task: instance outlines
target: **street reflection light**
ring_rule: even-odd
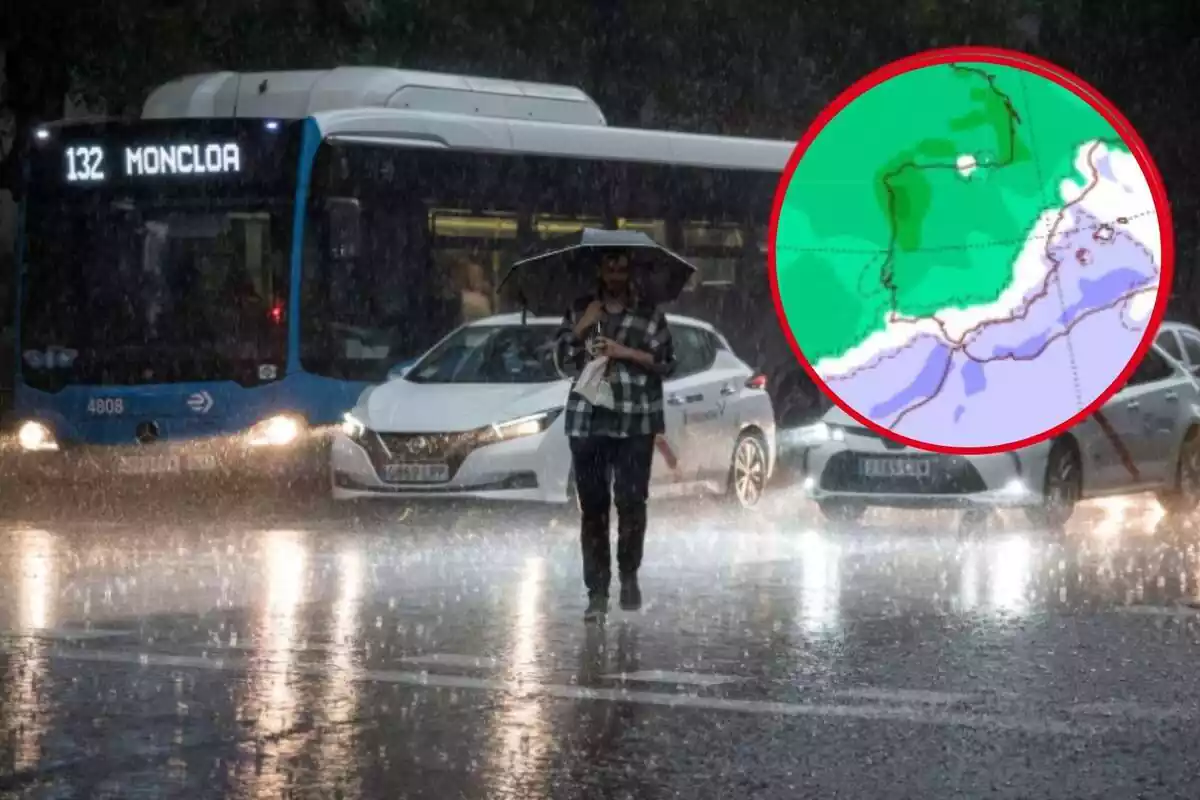
[[[265,583],[265,596],[257,634],[259,644],[249,664],[248,685],[249,696],[245,699],[242,714],[253,718],[259,742],[279,738],[274,746],[276,760],[285,760],[296,752],[302,742],[296,737],[278,736],[291,726],[295,711],[295,697],[291,681],[298,641],[297,613],[304,594],[308,563],[308,547],[303,534],[297,531],[276,529],[265,532],[262,558]],[[252,797],[280,797],[285,787],[285,776],[277,769],[255,769],[251,764],[246,795]]]
[[[1033,557],[1033,546],[1027,535],[1014,534],[996,542],[996,551],[989,560],[989,604],[993,610],[1002,611],[1018,614],[1025,612],[1028,607],[1028,588],[1031,577]]]
[[[321,737],[321,762],[319,766],[322,785],[338,785],[341,789],[341,797],[350,798],[361,794],[356,765],[351,749],[352,738],[346,724],[358,714],[359,686],[355,673],[358,667],[356,652],[361,617],[360,607],[364,586],[364,559],[361,550],[355,547],[341,552],[338,557],[338,592],[332,611],[331,645],[326,670],[321,707],[328,732]],[[347,774],[348,781],[338,780],[340,774]]]
[[[9,656],[0,708],[0,729],[12,731],[12,756],[14,770],[21,771],[35,768],[40,760],[42,735],[51,721],[51,708],[38,706],[41,699],[36,688],[42,681],[47,668],[46,644],[43,639],[25,638],[22,651]],[[30,529],[17,534],[17,557],[14,562],[19,572],[12,584],[16,587],[16,627],[23,635],[51,627],[54,623],[53,602],[57,569],[54,537],[44,530]]]
[[[493,775],[496,783],[492,789],[492,795],[509,795],[532,783],[547,742],[540,697],[529,695],[531,688],[535,691],[542,677],[542,669],[537,666],[537,656],[543,633],[543,617],[540,611],[545,569],[544,558],[534,556],[526,559],[518,589],[515,621],[513,631],[509,687],[510,691],[495,719],[499,742],[495,750]]]
[[[22,633],[49,627],[51,623],[50,616],[54,559],[53,537],[44,530],[27,530],[22,533],[19,540],[20,594],[18,601],[18,623]]]
[[[1125,497],[1100,498],[1094,503],[1103,515],[1099,521],[1091,527],[1092,533],[1095,538],[1103,542],[1108,542],[1118,539],[1126,523],[1126,518],[1131,506],[1131,501]]]
[[[979,568],[979,562],[980,550],[978,546],[970,545],[960,555],[960,569],[958,598],[960,610],[973,611],[980,605]]]
[[[813,530],[803,533],[799,541],[802,569],[801,602],[801,625],[809,635],[819,634],[836,626],[840,618],[840,606],[841,578],[840,573],[841,549],[839,543]]]
[[[975,542],[965,545],[960,552],[959,565],[958,607],[962,611],[978,611],[982,605],[987,611],[1023,615],[1029,608],[1028,592],[1034,566],[1034,546],[1029,536],[1024,534],[1012,534],[985,542]]]
[[[279,530],[268,533],[266,560],[267,576],[267,601],[263,625],[266,643],[260,654],[260,662],[269,676],[269,709],[279,714],[277,725],[270,733],[277,733],[284,729],[294,710],[294,699],[290,683],[290,673],[294,664],[297,639],[297,612],[303,593],[305,572],[308,553],[302,535],[296,532]]]

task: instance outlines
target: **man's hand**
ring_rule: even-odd
[[[631,360],[634,350],[620,343],[606,337],[598,337],[595,341],[595,354],[617,360]]]
[[[600,322],[604,314],[604,307],[602,302],[598,300],[593,300],[586,308],[584,312],[574,327],[574,332],[577,338],[584,338],[589,328]]]

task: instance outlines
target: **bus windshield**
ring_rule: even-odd
[[[18,360],[25,384],[49,392],[71,384],[122,385],[201,381],[234,381],[247,386],[281,377],[285,367],[288,288],[299,127],[256,120],[200,120],[83,121],[39,130],[27,154]]]
[[[90,196],[81,202],[30,207],[26,223],[26,270],[21,321],[21,363],[27,382],[47,388],[70,383],[129,384],[197,380],[255,381],[282,373],[286,340],[284,315],[291,220],[288,203],[259,200],[206,200],[201,204]]]

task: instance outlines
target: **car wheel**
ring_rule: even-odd
[[[1071,517],[1082,495],[1082,468],[1078,451],[1066,441],[1060,440],[1054,443],[1048,457],[1040,504],[1026,509],[1026,517],[1036,526],[1051,529],[1061,529]]]
[[[866,511],[866,505],[857,502],[842,500],[823,500],[818,502],[818,506],[825,517],[836,523],[843,523],[856,522],[862,518]]]
[[[1187,436],[1182,444],[1176,470],[1174,485],[1171,489],[1161,491],[1157,493],[1160,504],[1168,514],[1178,516],[1189,514],[1200,504],[1200,433],[1194,428]]]
[[[762,439],[758,434],[746,432],[740,435],[735,445],[730,470],[728,486],[728,497],[741,508],[750,509],[757,505],[761,499],[766,488],[767,474],[767,449]]]

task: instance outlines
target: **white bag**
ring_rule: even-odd
[[[614,408],[615,404],[611,387],[606,377],[606,370],[608,363],[608,358],[602,356],[592,360],[585,365],[574,387],[573,391],[581,396],[594,406],[610,409]]]

